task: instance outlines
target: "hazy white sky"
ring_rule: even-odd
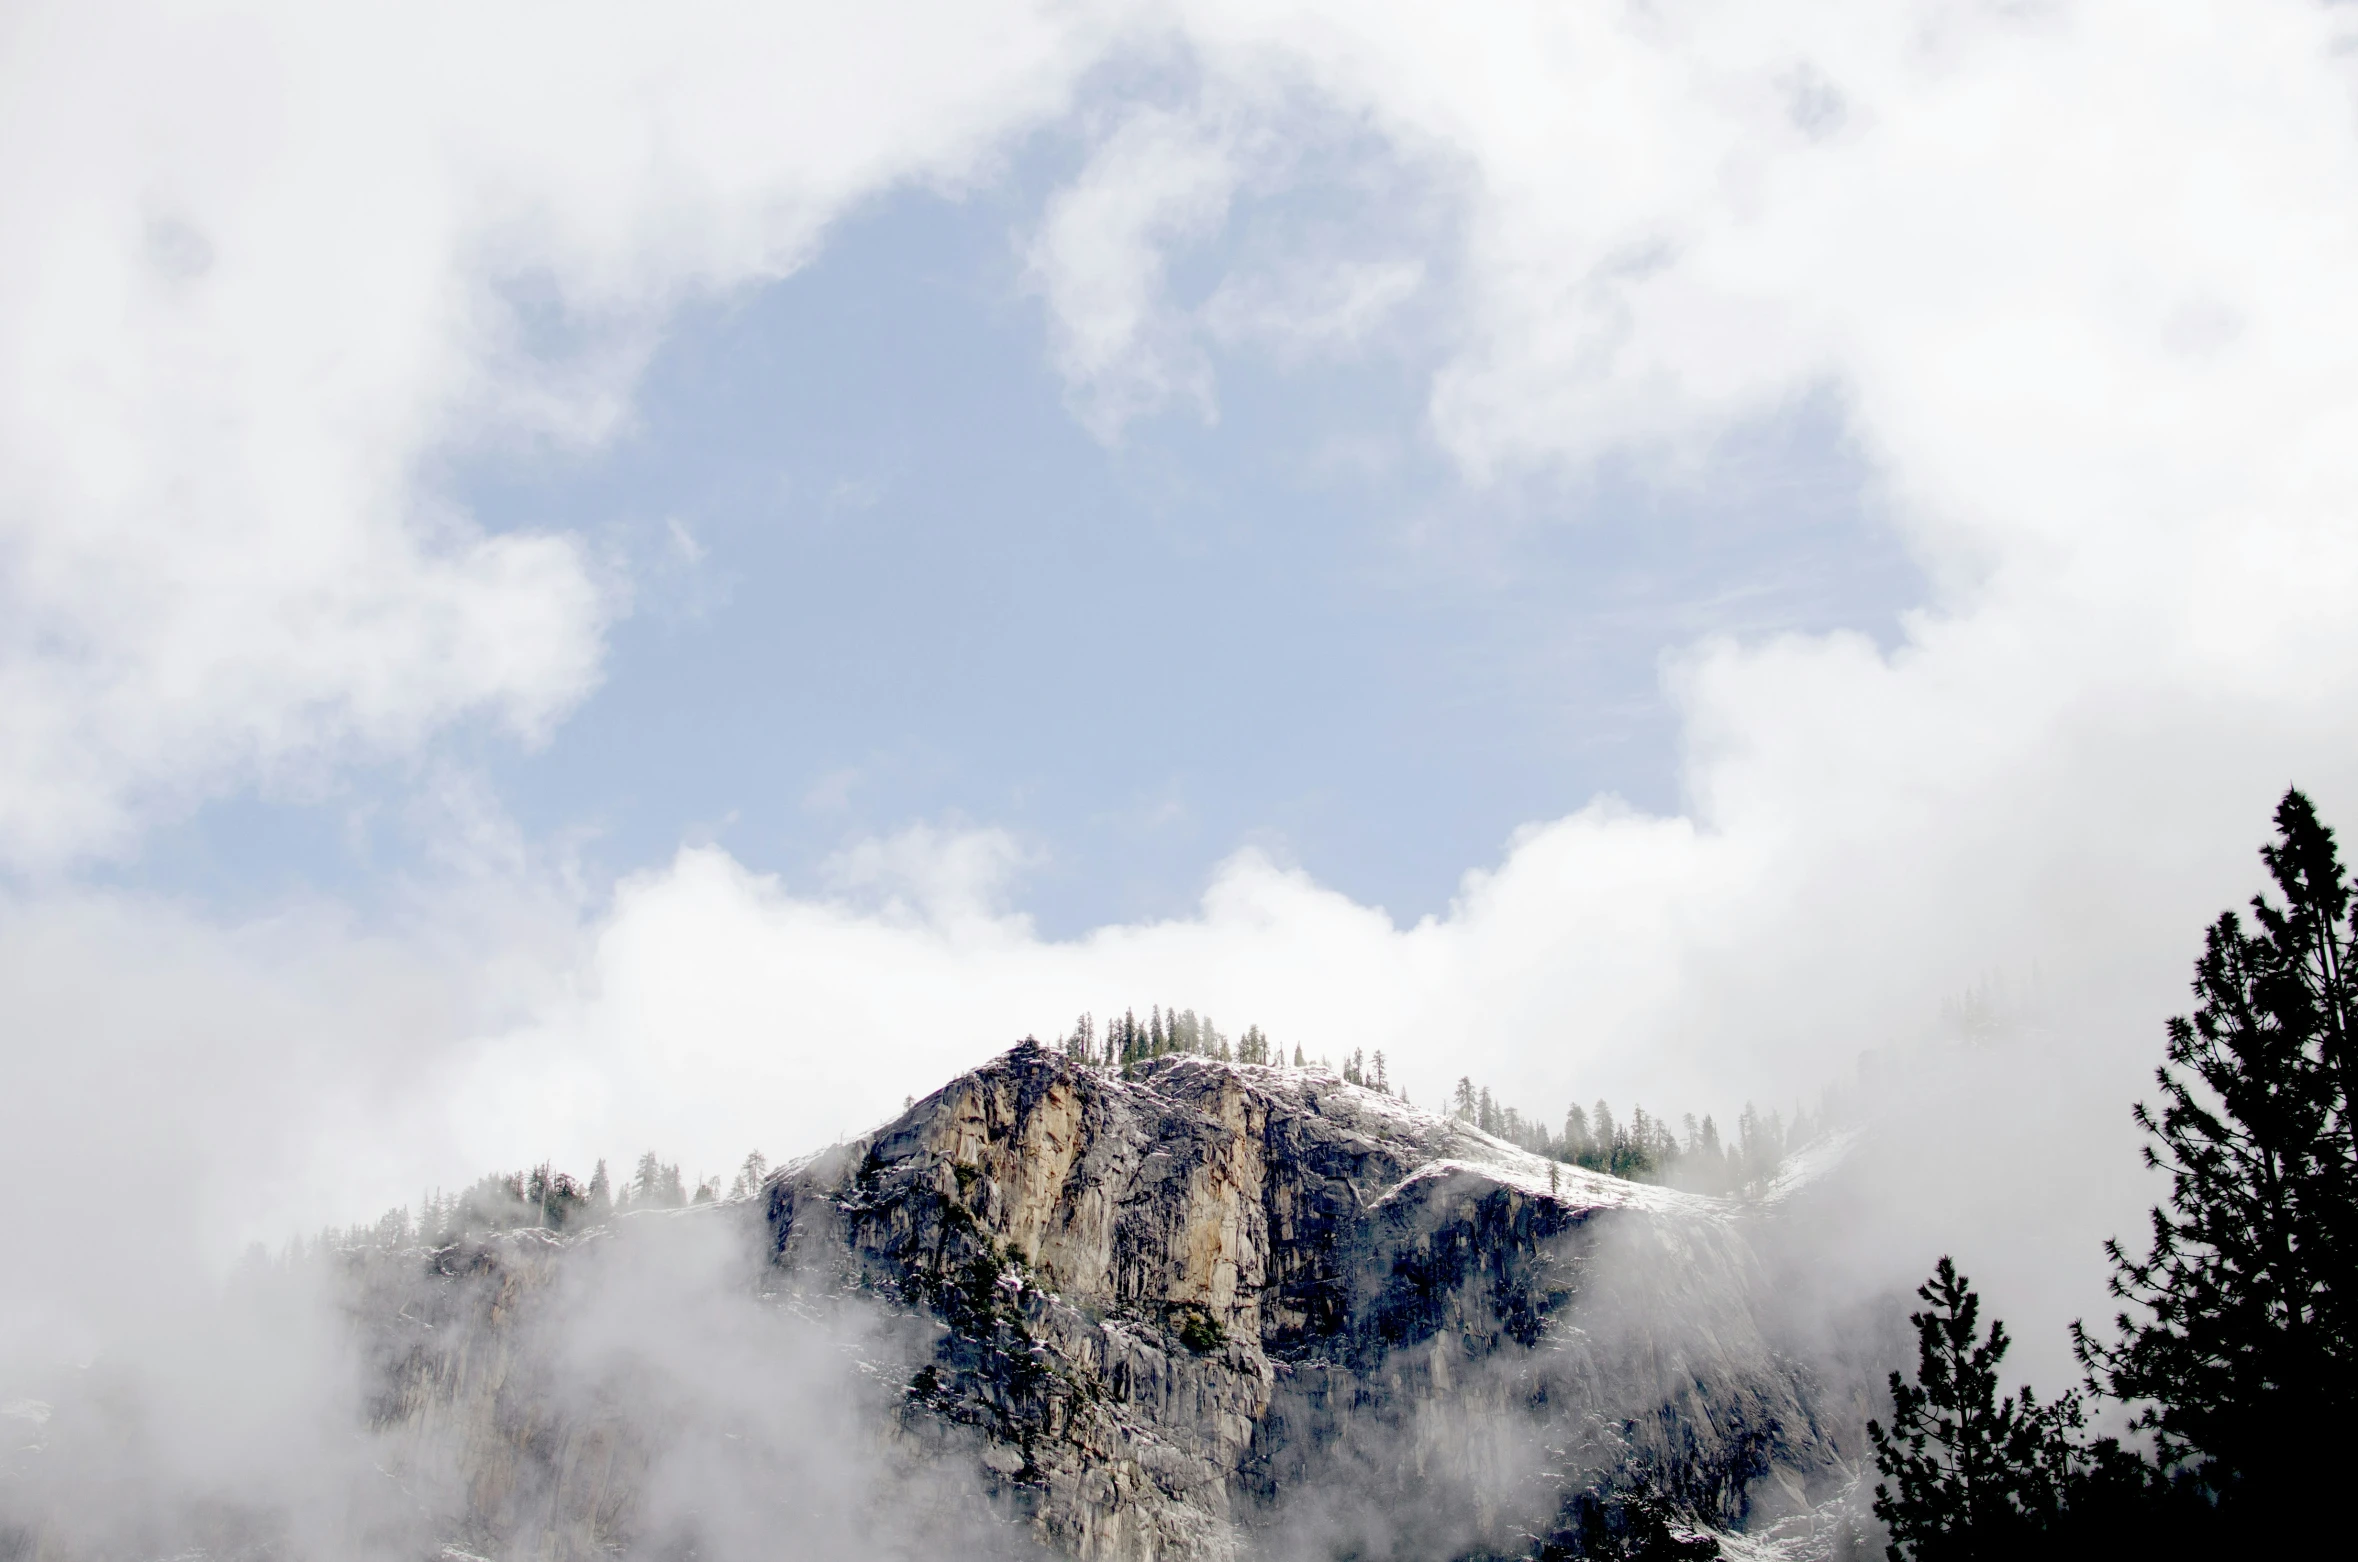
[[[857,1129],[953,1069],[1083,1009],[1176,1000],[1323,1052],[1382,1046],[1420,1098],[1469,1071],[1543,1111],[1603,1093],[1677,1111],[1814,1092],[1870,1049],[1912,1042],[1976,982],[2027,995],[2038,1043],[1990,1064],[2110,1156],[2144,1074],[2206,918],[2252,888],[2269,805],[2289,780],[2358,819],[2358,427],[2358,15],[2318,3],[1282,6],[13,6],[0,37],[0,981],[11,1185],[75,1173],[6,1218],[30,1242],[167,1179],[185,1216],[162,1241],[204,1255],[506,1164],[663,1150],[706,1172]],[[2087,1195],[2091,1232],[2135,1200],[2129,1179]],[[27,1292],[0,1321],[29,1330],[67,1304]]]

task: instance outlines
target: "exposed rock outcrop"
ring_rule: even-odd
[[[1811,1375],[1777,1351],[1759,1324],[1764,1278],[1739,1206],[1567,1168],[1324,1073],[1170,1056],[1119,1077],[1022,1047],[917,1104],[874,1136],[778,1173],[763,1213],[778,1264],[923,1307],[951,1326],[910,1387],[904,1422],[934,1417],[978,1430],[1000,1495],[1052,1549],[1083,1558],[1226,1557],[1260,1540],[1309,1545],[1322,1535],[1363,1554],[1575,1553],[1619,1522],[1613,1495],[1642,1481],[1686,1519],[1730,1528],[1813,1495],[1842,1473],[1849,1435],[1820,1423]]]
[[[581,1234],[515,1232],[428,1251],[357,1250],[339,1259],[343,1301],[362,1342],[368,1436],[330,1447],[285,1509],[202,1503],[109,1526],[0,1518],[0,1555],[537,1559],[1048,1555],[1114,1562],[1244,1558],[1664,1556],[1763,1553],[1741,1536],[1818,1500],[1856,1470],[1857,1382],[1828,1387],[1779,1348],[1759,1235],[1774,1209],[1682,1194],[1562,1166],[1324,1072],[1167,1057],[1116,1075],[1025,1045],[952,1082],[873,1134],[778,1170],[754,1198],[626,1217]]]

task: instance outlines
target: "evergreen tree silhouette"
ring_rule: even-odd
[[[1945,1255],[1917,1295],[1929,1305],[1909,1318],[1918,1333],[1919,1366],[1912,1385],[1895,1371],[1889,1380],[1894,1407],[1890,1429],[1871,1419],[1868,1430],[1881,1480],[1875,1490],[1873,1510],[1889,1529],[1891,1562],[1946,1562],[2029,1554],[2059,1525],[2075,1470],[2075,1434],[2084,1416],[2076,1393],[2041,1406],[2027,1385],[2015,1396],[1998,1396],[1998,1367],[2010,1346],[2003,1323],[1993,1323],[1985,1337],[1978,1328],[1979,1298]]]
[[[2196,1012],[2169,1021],[2159,1109],[2138,1105],[2147,1164],[2169,1173],[2170,1194],[2151,1214],[2151,1246],[2141,1259],[2108,1242],[2113,1293],[2131,1306],[2116,1317],[2117,1337],[2106,1343],[2075,1323],[2075,1344],[2092,1380],[2119,1398],[2141,1404],[2161,1458],[2194,1468],[2240,1524],[2282,1532],[2313,1507],[2358,1407],[2358,1350],[2352,1327],[2358,1282],[2351,1043],[2354,1021],[2352,895],[2330,832],[2296,789],[2276,809],[2279,839],[2261,852],[2283,904],[2255,896],[2250,928],[2231,910],[2211,925],[2195,971]]]

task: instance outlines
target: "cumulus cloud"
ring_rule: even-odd
[[[789,271],[844,204],[902,178],[960,178],[1011,128],[1055,108],[1089,23],[1084,12],[1011,6],[986,13],[870,6],[856,17],[767,8],[396,7],[334,10],[265,4],[213,10],[103,4],[17,8],[0,68],[0,187],[13,218],[0,245],[0,789],[0,861],[38,869],[133,846],[146,822],[231,786],[284,782],[349,759],[407,753],[453,720],[484,717],[530,740],[581,698],[598,676],[602,631],[624,592],[569,534],[491,534],[438,498],[433,472],[455,454],[599,439],[625,418],[630,379],[679,298]]]
[[[1197,917],[1052,945],[991,917],[900,926],[795,895],[706,853],[631,885],[607,922],[596,967],[614,986],[571,1024],[632,1029],[701,996],[693,1024],[667,1025],[677,1078],[708,1078],[740,1057],[768,1092],[807,1077],[835,1112],[864,1089],[875,1110],[951,1062],[1082,1007],[1169,997],[1325,1050],[1385,1045],[1422,1090],[1465,1068],[1534,1103],[1630,1089],[1672,1106],[1810,1089],[1868,1051],[1919,1038],[1948,998],[1995,974],[2037,994],[2034,1043],[2004,1054],[2016,1134],[2038,1121],[2091,1156],[2062,1152],[2070,1242],[2084,1245],[2133,1216],[2126,1122],[2205,918],[2249,892],[2269,804],[2296,778],[2343,819],[2358,801],[2354,405],[2358,344],[2341,278],[2358,262],[2358,177],[2346,16],[2323,6],[1827,6],[1503,8],[1483,27],[1432,28],[1381,8],[1191,8],[1184,23],[1208,72],[1286,57],[1301,80],[1467,179],[1461,339],[1434,382],[1433,427],[1476,477],[1638,450],[1668,475],[1728,428],[1831,393],[1875,472],[1879,507],[1927,564],[1935,589],[1889,651],[1848,633],[1694,645],[1665,668],[1684,730],[1685,810],[1668,820],[1600,804],[1525,832],[1444,917],[1406,928],[1249,857],[1224,869]],[[1118,255],[1099,360],[1116,363],[1151,310],[1161,244],[1218,213],[1221,166],[1158,119],[1154,133],[1124,127],[1049,219],[1059,253]],[[724,927],[748,942],[731,960],[707,959]],[[1985,1207],[2027,1190],[1983,1177]]]
[[[369,928],[325,898],[231,925],[140,891],[75,888],[72,869],[99,854],[130,858],[157,819],[239,788],[303,788],[358,759],[417,762],[452,723],[484,722],[530,742],[588,692],[629,587],[571,533],[492,533],[446,498],[449,466],[541,444],[578,450],[623,426],[632,377],[681,299],[791,271],[845,205],[900,180],[959,181],[987,163],[1001,135],[1056,110],[1094,26],[1085,9],[1011,7],[959,16],[887,4],[852,16],[729,6],[320,9],[267,3],[218,9],[125,5],[15,7],[0,52],[0,188],[12,217],[0,239],[0,870],[17,876],[0,907],[0,983],[10,1014],[0,1173],[15,1188],[0,1239],[44,1258],[0,1293],[0,1363],[76,1354],[196,1295],[237,1245],[349,1214],[351,1197],[414,1200],[417,1172],[462,1163],[436,1103],[464,1041],[557,1006],[579,937],[579,901],[561,866],[535,862],[490,800],[427,758],[414,794],[433,882]],[[120,1221],[167,1208],[154,1233],[123,1241]]]
[[[1214,232],[1234,203],[1272,73],[1458,185],[1453,252],[1418,285],[1451,289],[1431,426],[1476,482],[1634,451],[1671,480],[1714,438],[1816,396],[1837,407],[1934,590],[1889,650],[1847,633],[1689,646],[1664,669],[1685,735],[1677,818],[1595,801],[1509,841],[1444,915],[1407,927],[1251,854],[1227,863],[1194,916],[1048,941],[1006,907],[1015,846],[990,832],[920,834],[846,854],[833,892],[782,885],[709,848],[624,882],[607,906],[548,912],[516,1013],[417,1018],[404,1035],[466,1033],[388,1095],[433,1106],[439,1142],[487,1163],[662,1149],[714,1169],[855,1130],[956,1066],[1082,1009],[1173,1000],[1323,1051],[1384,1047],[1420,1098],[1467,1071],[1531,1106],[1638,1092],[1659,1109],[1803,1090],[1925,1030],[1943,1000],[1997,973],[2037,1001],[1976,1077],[1996,1093],[1944,1118],[1954,1177],[1948,1206],[1994,1243],[2031,1132],[2066,1173],[2128,1162],[2125,1122],[2205,918],[2249,891],[2269,804],[2297,779],[2338,819],[2357,819],[2358,337],[2345,278],[2358,269],[2358,153],[2345,11],[2311,4],[1497,6],[1479,26],[1410,8],[1198,5],[1171,12],[1221,116],[1148,108],[1116,119],[1031,249],[1077,407],[1100,427],[1210,389],[1168,282],[1172,249]],[[296,24],[216,45],[254,120],[195,114],[225,146],[198,158],[165,110],[195,90],[158,62],[152,118],[116,123],[61,88],[0,94],[23,124],[74,126],[78,179],[0,137],[27,222],[6,241],[10,591],[27,604],[8,654],[14,848],[119,839],[137,799],[355,741],[397,746],[467,708],[551,720],[594,674],[598,593],[564,538],[487,538],[421,500],[412,469],[470,416],[546,437],[585,437],[618,417],[632,345],[680,292],[787,268],[845,199],[884,180],[962,169],[1008,125],[1051,113],[1089,47],[1042,23],[936,20],[890,51],[695,14],[431,51],[404,25],[359,47]],[[516,345],[489,281],[542,271],[605,347],[556,372]],[[2134,1208],[2138,1185],[2091,1174],[2046,1199],[2055,1253],[2084,1252]],[[335,136],[283,137],[293,85],[366,108]],[[1333,312],[1330,338],[1377,328],[1374,308]],[[227,1016],[264,999],[233,992],[182,1001]],[[546,41],[564,68],[499,70]]]
[[[1215,350],[1265,353],[1283,362],[1360,355],[1385,344],[1431,268],[1417,248],[1448,240],[1444,215],[1456,192],[1430,147],[1371,134],[1365,107],[1316,91],[1305,79],[1305,62],[1281,47],[1206,49],[1209,40],[1182,26],[1177,54],[1188,63],[1178,101],[1124,105],[1089,130],[1089,154],[1073,178],[1052,194],[1024,247],[1027,281],[1044,305],[1052,363],[1066,383],[1068,408],[1101,442],[1116,443],[1133,420],[1178,409],[1217,418]],[[1219,265],[1206,264],[1217,240]]]

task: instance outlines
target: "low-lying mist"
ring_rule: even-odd
[[[151,1307],[123,1306],[79,1359],[10,1363],[0,1524],[17,1554],[50,1558],[337,1556],[620,1554],[711,1559],[1017,1553],[1029,1546],[1018,1516],[993,1503],[977,1445],[907,1409],[907,1388],[940,1325],[869,1295],[840,1294],[772,1264],[751,1161],[728,1197],[706,1184],[691,1202],[675,1171],[650,1153],[619,1194],[546,1171],[485,1179],[465,1196],[234,1263],[217,1285],[159,1284]],[[2082,1106],[2009,1098],[2006,1064],[2040,1042],[2035,1030],[1991,1023],[1865,1069],[1841,1094],[1847,1110],[1731,1201],[1744,1254],[1709,1265],[1620,1233],[1561,1257],[1566,1304],[1527,1348],[1459,1364],[1445,1406],[1371,1407],[1291,1478],[1261,1493],[1260,1548],[1272,1558],[1441,1556],[1553,1533],[1604,1536],[1696,1511],[1850,1545],[1861,1529],[1856,1432],[1902,1352],[1905,1299],[1936,1247],[1970,1254],[2016,1302],[2071,1263],[2096,1274],[2099,1256],[2043,1229],[2038,1129]],[[1739,1384],[1728,1402],[1687,1403],[1733,1340],[1803,1362],[1817,1388],[1806,1405],[1768,1384]],[[1716,1427],[1713,1487],[1669,1492],[1660,1511],[1611,1501],[1697,1426]],[[1804,1426],[1835,1452],[1809,1483],[1753,1487]],[[2061,1343],[2030,1337],[2022,1367],[2051,1375],[2062,1364]],[[1562,1501],[1568,1489],[1601,1494],[1587,1509]],[[1741,1275],[1733,1290],[1698,1273]]]
[[[8,1384],[10,1443],[0,1484],[0,1555],[64,1559],[325,1557],[410,1562],[422,1556],[585,1554],[710,1558],[994,1555],[1019,1543],[983,1500],[971,1460],[943,1457],[950,1440],[897,1437],[896,1406],[929,1325],[841,1298],[779,1291],[747,1204],[627,1217],[568,1247],[527,1230],[495,1245],[466,1239],[444,1248],[319,1247],[243,1262],[205,1305],[159,1314],[83,1362],[56,1365]]]

